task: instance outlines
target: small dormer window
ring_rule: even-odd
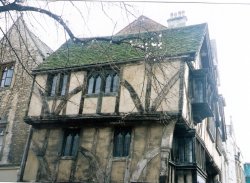
[[[48,77],[48,82],[47,80],[48,89],[47,87],[48,92],[48,96],[65,96],[67,91],[67,87],[69,78],[69,75],[66,73],[62,73],[58,74],[58,73],[56,74],[50,74]]]
[[[13,76],[14,71],[14,67],[12,63],[11,65],[7,65],[0,67],[2,68],[1,73],[2,71],[1,82],[1,87],[9,87],[11,84]]]

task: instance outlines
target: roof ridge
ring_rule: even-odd
[[[144,15],[142,15],[130,23],[122,29],[115,34],[116,35],[129,34],[132,30],[132,32],[137,31],[138,33],[148,31],[153,31],[149,29],[153,29],[157,30],[162,29],[166,29],[167,27],[149,18]],[[153,27],[150,26],[154,25],[153,26]],[[136,30],[133,30],[134,29]]]

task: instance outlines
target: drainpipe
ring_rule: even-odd
[[[28,139],[27,139],[25,147],[24,152],[21,163],[19,172],[17,178],[17,182],[21,182],[23,181],[23,177],[26,163],[28,155],[28,153],[32,137],[33,131],[33,129],[31,125],[29,129]]]

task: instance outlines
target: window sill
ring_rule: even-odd
[[[128,156],[124,157],[113,157],[113,161],[118,162],[120,161],[121,162],[127,161],[126,160],[130,157]]]
[[[60,159],[63,160],[75,160],[76,158],[76,156],[61,156]]]
[[[91,94],[85,94],[85,98],[93,98],[101,96],[100,95],[104,97],[112,96],[116,96],[119,94],[116,92],[111,92],[109,93],[105,93]]]
[[[7,86],[9,87],[0,87],[0,92],[3,91],[12,89],[11,88],[11,86]]]
[[[60,100],[66,99],[66,96],[68,95],[59,96],[55,95],[57,96],[47,96],[47,99],[49,100],[60,99],[58,100],[62,99]]]

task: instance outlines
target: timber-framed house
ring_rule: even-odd
[[[222,141],[226,140],[223,109],[224,105],[224,99],[218,92],[217,70],[211,48],[207,24],[202,24],[172,28],[167,28],[146,17],[142,16],[114,36],[102,38],[95,38],[85,44],[74,43],[70,40],[63,45],[32,73],[35,78],[25,121],[32,126],[23,160],[23,165],[20,173],[23,181],[74,182],[110,182],[114,183],[121,182],[200,183],[212,183],[221,181]],[[129,26],[133,30],[128,32]]]

